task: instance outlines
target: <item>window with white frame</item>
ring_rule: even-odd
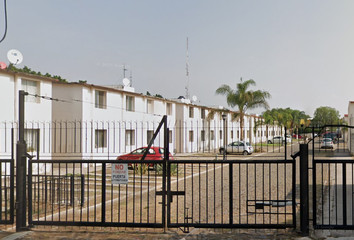
[[[231,139],[235,138],[234,137],[233,135],[233,131],[232,129],[230,133],[231,135]]]
[[[210,140],[214,140],[214,130],[211,130],[210,133]]]
[[[166,103],[166,114],[168,115],[172,115],[172,104],[170,103]]]
[[[26,80],[22,79],[21,83],[21,87],[24,91],[29,93],[30,95],[28,95],[25,97],[25,101],[28,102],[37,103],[41,102],[39,100],[40,98],[31,95],[34,95],[40,95],[39,82],[37,81]]]
[[[203,107],[201,110],[201,119],[205,119],[205,110]]]
[[[38,142],[39,133],[39,129],[24,129],[24,140],[26,141],[27,149],[28,152],[33,152],[38,150],[36,149],[40,146],[37,146]]]
[[[222,139],[223,138],[222,135],[223,135],[222,132],[223,134],[222,130],[219,130],[219,138]]]
[[[129,111],[135,111],[135,98],[131,96],[126,96],[126,110]]]
[[[126,130],[125,133],[126,146],[130,146],[135,145],[135,130]]]
[[[154,113],[154,101],[152,100],[147,100],[147,113]]]
[[[105,91],[101,91],[95,90],[95,108],[106,109],[106,93]]]
[[[172,143],[172,130],[169,130],[169,143]]]
[[[147,130],[147,143],[148,145],[153,137],[154,133],[154,131],[153,130]]]
[[[194,142],[194,137],[193,130],[189,131],[189,142]]]
[[[194,107],[189,107],[189,118],[194,118]]]
[[[201,141],[205,141],[205,130],[201,130]]]
[[[96,129],[95,132],[95,148],[107,148],[107,130],[103,129]]]

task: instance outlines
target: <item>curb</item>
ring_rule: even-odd
[[[12,234],[6,237],[2,238],[2,240],[15,240],[20,238],[32,232],[30,231],[26,231],[24,232],[20,232]]]

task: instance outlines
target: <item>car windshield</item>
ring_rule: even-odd
[[[246,142],[247,147],[248,146],[252,146],[251,145],[249,142]]]
[[[330,142],[333,141],[329,138],[324,138],[323,141],[326,142]]]
[[[146,150],[146,148],[140,148],[135,150],[130,154],[144,154]],[[153,149],[149,149],[149,154],[155,154],[155,151]]]
[[[164,154],[164,149],[162,148],[160,148],[159,151],[160,154]]]

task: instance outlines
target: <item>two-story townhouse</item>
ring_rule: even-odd
[[[17,123],[18,90],[22,89],[30,93],[26,98],[26,132],[25,136],[30,150],[35,153],[39,145],[40,152],[36,154],[45,157],[54,157],[69,156],[77,158],[92,158],[115,159],[118,155],[129,152],[137,148],[148,144],[163,115],[168,115],[168,122],[170,150],[179,153],[216,151],[221,146],[232,141],[241,140],[241,131],[243,131],[243,140],[255,143],[264,142],[268,135],[276,135],[274,127],[265,134],[264,125],[257,125],[256,121],[263,118],[253,115],[245,115],[243,128],[240,127],[240,123],[231,117],[233,113],[221,107],[209,107],[194,103],[189,100],[177,100],[165,99],[136,93],[132,87],[113,87],[88,84],[83,82],[75,83],[60,82],[53,79],[25,73],[15,73],[5,70],[0,70],[3,85],[1,99],[12,104],[4,106],[1,118],[5,130],[1,131],[4,140],[0,141],[0,151],[9,153],[9,138],[10,134],[9,129]],[[163,135],[160,133],[153,144],[163,145]],[[221,113],[226,113],[225,121]]]
[[[221,118],[218,119],[217,114],[210,117],[209,113],[215,111],[220,110],[194,103],[193,103],[188,99],[181,98],[183,99],[177,99],[175,104],[176,108],[175,134],[175,146],[174,151],[177,153],[206,152],[214,151],[220,144],[218,142],[220,141],[219,136],[217,133],[220,129],[222,122]]]
[[[118,155],[129,152],[139,147],[148,145],[153,135],[163,116],[167,114],[169,129],[174,123],[174,115],[175,111],[174,102],[166,99],[135,93],[133,87],[101,86],[82,83],[59,83],[54,85],[53,90],[53,97],[64,100],[53,103],[53,118],[55,126],[54,136],[55,142],[53,149],[53,153],[57,156],[70,155],[80,158],[93,159],[91,158],[115,159]],[[163,146],[163,131],[161,131],[156,138],[154,144]],[[170,140],[170,149],[173,145],[173,133],[171,129],[169,132]]]
[[[6,69],[0,69],[0,80],[1,84],[0,93],[0,98],[2,102],[0,120],[1,124],[0,135],[0,153],[2,157],[10,156],[12,146],[17,142],[19,111],[19,91],[23,90],[30,95],[25,96],[24,113],[25,124],[24,129],[24,135],[27,146],[27,150],[30,154],[39,155],[47,158],[51,156],[50,151],[51,147],[48,141],[43,140],[49,138],[50,134],[49,130],[45,131],[40,131],[41,128],[45,127],[45,122],[50,122],[52,119],[52,101],[49,99],[52,95],[52,84],[59,81],[58,80],[37,75],[11,71]],[[13,142],[11,145],[11,129],[13,129],[14,136]],[[39,148],[39,152],[37,153],[38,148]]]

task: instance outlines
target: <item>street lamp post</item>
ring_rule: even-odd
[[[223,136],[224,135],[223,139],[224,137],[223,141],[224,145],[223,143],[224,147],[223,156],[223,160],[225,160],[226,156],[226,128],[225,124],[226,116],[227,116],[226,114],[222,114],[223,122],[223,134],[224,132]]]

